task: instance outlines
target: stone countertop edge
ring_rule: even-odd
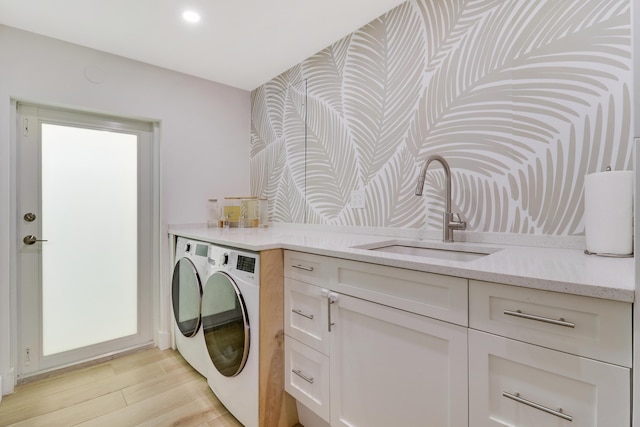
[[[572,249],[459,242],[451,244],[442,244],[440,240],[396,238],[384,235],[365,234],[308,229],[298,225],[291,227],[284,225],[263,229],[256,228],[234,229],[207,228],[197,225],[169,226],[169,234],[221,245],[257,252],[273,249],[285,249],[389,266],[476,280],[625,302],[634,302],[635,294],[634,258],[615,258],[586,255],[581,249]],[[400,241],[427,243],[436,247],[481,247],[496,251],[473,261],[450,261],[418,256],[379,252],[354,247]]]

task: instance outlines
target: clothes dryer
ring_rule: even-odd
[[[259,253],[213,245],[212,244],[209,248],[209,273],[204,286],[202,301],[202,318],[204,337],[208,354],[212,363],[207,377],[209,386],[224,405],[245,427],[258,427],[258,381],[259,325]]]
[[[206,279],[208,272],[208,257],[209,243],[178,237],[176,244],[176,254],[172,280],[172,303],[174,318],[174,333],[176,348],[187,362],[202,375],[207,377],[211,364],[206,348],[202,326],[201,305],[203,290],[203,279]]]

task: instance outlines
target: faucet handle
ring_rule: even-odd
[[[451,221],[449,222],[449,226],[451,229],[462,230],[466,230],[467,223],[461,219],[461,218],[458,212],[453,212],[452,215]],[[455,216],[456,219],[452,218]]]

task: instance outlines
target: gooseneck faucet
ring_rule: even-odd
[[[439,155],[431,155],[426,161],[418,178],[418,181],[415,193],[416,196],[422,196],[424,184],[428,167],[433,161],[437,161],[443,166],[445,173],[445,211],[443,214],[443,242],[453,242],[453,230],[466,230],[466,222],[461,220],[459,214],[451,212],[451,173],[449,165],[443,157]],[[457,216],[457,220],[454,220],[454,215]]]

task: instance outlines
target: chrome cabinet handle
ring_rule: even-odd
[[[300,270],[310,271],[310,272],[314,270],[314,268],[313,267],[309,267],[299,264],[295,265],[292,265],[293,268],[302,269]]]
[[[314,319],[314,315],[311,314],[311,315],[303,313],[301,310],[297,309],[292,309],[292,312],[308,319]]]
[[[37,237],[32,235],[28,235],[23,238],[23,243],[25,243],[27,245],[32,245],[36,243],[37,242],[45,242],[48,240],[37,239]]]
[[[504,310],[504,314],[506,315],[538,321],[556,325],[571,328],[575,328],[575,323],[569,322],[562,318],[558,319],[554,319],[530,314],[524,313],[520,310],[513,311],[509,310]]]
[[[313,377],[309,377],[305,375],[301,372],[301,370],[292,369],[292,372],[307,382],[313,385],[314,379]]]
[[[503,397],[509,398],[515,401],[539,410],[544,412],[558,417],[568,421],[572,423],[573,417],[569,415],[564,413],[561,408],[555,410],[523,398],[517,392],[513,394],[506,392],[502,393]]]

